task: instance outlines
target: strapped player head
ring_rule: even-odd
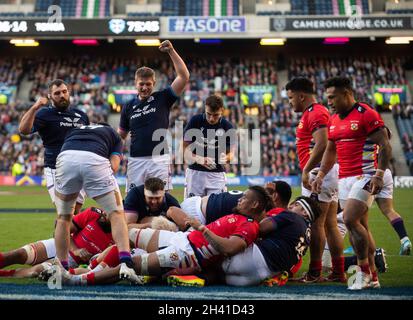
[[[158,178],[153,177],[146,179],[146,180],[144,184],[144,189],[145,201],[151,212],[152,211],[158,211],[165,199],[165,193],[164,189],[165,187],[165,182]]]
[[[321,211],[320,207],[317,201],[309,197],[301,196],[295,199],[288,207],[289,211],[295,212],[296,213],[302,216],[311,223],[314,223],[320,215]]]

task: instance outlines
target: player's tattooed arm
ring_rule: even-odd
[[[214,249],[225,256],[229,257],[234,255],[240,252],[245,249],[247,245],[246,241],[242,238],[238,236],[232,236],[228,238],[224,238],[217,235],[210,230],[204,225],[200,223],[196,218],[190,218],[186,223],[192,227],[196,230],[202,232],[205,238]]]
[[[392,148],[385,128],[383,127],[369,135],[369,138],[371,141],[379,146],[378,159],[378,169],[385,170],[390,167],[389,166],[390,161],[392,154]]]
[[[229,238],[224,238],[219,236],[215,234],[206,227],[205,226],[202,232],[207,241],[219,252],[225,256],[229,257],[233,256],[242,251],[248,246],[245,240],[240,237],[236,236],[232,236]]]
[[[371,192],[373,195],[379,193],[383,187],[384,182],[383,178],[385,170],[389,167],[390,160],[392,155],[392,150],[387,132],[384,127],[373,132],[369,135],[369,139],[379,147],[378,158],[378,166],[377,164],[378,169],[371,179],[370,188],[371,186]]]

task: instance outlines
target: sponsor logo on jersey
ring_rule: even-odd
[[[66,122],[61,121],[60,123],[60,127],[80,127],[83,125],[80,123],[78,123],[80,119],[81,118],[75,118],[73,119],[69,117],[65,117],[63,118]]]
[[[225,130],[220,128],[221,129],[217,129],[216,132],[216,136],[220,137],[224,135],[225,134]]]

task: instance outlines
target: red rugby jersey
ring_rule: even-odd
[[[317,130],[321,128],[327,128],[330,119],[330,115],[328,109],[324,106],[320,104],[313,104],[307,108],[303,113],[299,123],[296,130],[296,140],[297,152],[299,161],[299,165],[302,171],[303,170],[309,159],[313,148],[315,144],[312,134]]]
[[[368,139],[368,135],[379,128],[384,127],[384,123],[379,114],[373,108],[366,104],[362,103],[356,103],[353,107],[342,120],[338,114],[333,115],[330,120],[329,131],[329,140],[335,142],[337,154],[337,161],[339,165],[339,178],[343,178],[365,174],[374,174],[377,165],[375,162],[375,155],[377,146]]]
[[[227,215],[205,226],[215,234],[226,239],[232,236],[238,236],[245,240],[248,245],[252,244],[257,238],[259,233],[259,224],[251,218],[237,214],[230,214],[232,215]],[[197,257],[201,257],[198,262],[200,263],[202,267],[206,267],[220,260],[223,256],[211,246],[200,231],[193,231],[188,235],[188,239],[196,249],[197,253]]]
[[[72,238],[75,244],[79,248],[83,248],[87,249],[90,253],[94,255],[102,252],[110,245],[114,244],[111,233],[105,233],[102,229],[98,222],[100,217],[99,210],[101,209],[93,208],[89,208],[76,215],[73,219],[73,223],[78,227],[79,231],[73,234]]]

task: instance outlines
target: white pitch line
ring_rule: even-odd
[[[53,294],[0,294],[0,299],[28,299],[51,300],[98,300],[102,299],[119,300],[154,300],[152,299],[167,300],[171,297],[173,301],[178,299],[187,300],[200,299],[215,300],[228,300],[228,296],[238,300],[294,300],[298,299],[303,300],[395,300],[413,300],[413,295],[397,295],[363,294],[327,293],[301,294],[293,294],[279,293],[275,292],[269,293],[237,292],[235,296],[234,291],[205,292],[175,292],[159,290],[155,291],[144,290],[128,291],[121,292],[117,291],[92,291],[70,290],[64,296],[57,293]]]

